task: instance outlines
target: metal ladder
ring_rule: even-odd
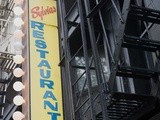
[[[159,23],[158,17],[159,11],[149,9],[135,5],[131,5],[131,0],[124,0],[121,14],[116,7],[113,0],[97,0],[93,1],[85,0],[75,0],[67,15],[63,9],[64,5],[65,7],[63,0],[60,0],[63,2],[63,6],[61,9],[63,16],[62,21],[64,30],[63,36],[60,41],[62,45],[61,48],[61,60],[60,65],[64,68],[66,72],[64,76],[66,77],[64,82],[67,86],[64,90],[65,94],[67,94],[66,103],[71,104],[66,108],[71,114],[70,116],[68,115],[70,119],[79,120],[85,119],[100,120],[135,120],[140,118],[144,115],[152,111],[156,108],[157,98],[152,96],[147,96],[134,94],[113,92],[113,90],[116,76],[136,78],[157,78],[159,72],[155,70],[134,67],[128,66],[122,66],[119,62],[122,48],[132,48],[144,51],[156,52],[159,48],[160,42],[140,37],[128,35],[125,34],[125,30],[127,22],[127,19],[136,19],[150,22],[155,23]],[[108,1],[112,1],[113,6],[115,7],[117,12],[120,19],[119,28],[119,32],[117,36],[117,41],[113,57],[106,39],[107,38],[106,31],[104,26],[104,22],[102,19],[102,13],[101,8],[106,5]],[[103,33],[108,49],[111,61],[111,72],[109,78],[109,88],[106,88],[106,83],[102,76],[103,72],[99,57],[98,48],[99,42],[102,38]],[[97,79],[98,84],[95,90],[91,84],[91,70],[94,68]],[[76,56],[80,53],[86,63],[82,65],[78,65],[74,63]],[[99,16],[99,20],[101,23],[101,25],[93,26],[93,18],[95,15]],[[78,77],[73,79],[76,69],[84,69]],[[85,81],[83,81],[81,90],[77,87],[79,82],[84,75],[86,75]],[[97,109],[96,103],[100,103],[101,108],[101,112],[97,113],[96,109]],[[94,27],[102,27],[101,32],[97,32]],[[109,103],[107,98],[108,94],[108,89],[111,94]],[[88,55],[88,48],[93,52],[91,56]],[[95,7],[89,8],[90,4],[96,4]],[[94,92],[100,93],[98,95],[94,95]],[[88,114],[85,113],[90,113],[88,117],[84,117]],[[147,17],[147,15],[153,16],[155,17]],[[83,98],[84,94],[88,97]],[[91,66],[94,61],[94,67]],[[97,102],[97,98],[100,100]],[[72,17],[73,14],[74,20]],[[86,85],[88,82],[88,86]]]
[[[152,78],[157,80],[158,82],[158,77],[160,73],[159,70],[153,70],[145,68],[129,66],[124,66],[120,64],[119,63],[122,48],[135,49],[140,50],[138,51],[158,52],[160,48],[160,41],[153,40],[146,38],[144,38],[141,36],[138,37],[134,35],[126,35],[125,32],[125,28],[127,23],[127,19],[139,20],[140,21],[150,23],[150,27],[154,24],[160,24],[160,11],[155,10],[153,9],[142,7],[137,5],[131,4],[131,0],[124,0],[124,2],[122,12],[122,16],[123,22],[120,23],[118,37],[117,41],[117,45],[114,54],[114,58],[115,62],[113,64],[112,62],[110,78],[109,80],[110,82],[110,91],[113,91],[114,83],[115,83],[115,79],[117,76],[144,79],[150,79]],[[126,93],[119,93],[111,92],[111,96],[110,101],[107,107],[108,111],[109,119],[112,120],[146,120],[150,118],[153,114],[149,114],[156,109],[157,109],[158,98],[150,95],[145,96],[143,95],[132,94]],[[102,116],[102,112],[97,115],[97,120],[101,120],[105,119]]]

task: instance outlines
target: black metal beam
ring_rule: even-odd
[[[100,1],[87,15],[88,18],[93,18],[96,13],[98,13],[98,12],[100,9],[101,8],[110,0],[100,0]]]
[[[63,85],[63,90],[66,90],[64,91],[63,92],[63,101],[64,99],[67,103],[66,105],[64,102],[64,110],[69,112],[72,114],[65,114],[65,119],[69,119],[71,120],[75,119],[74,109],[73,102],[74,104],[73,99],[73,97],[74,95],[72,91],[71,78],[71,74],[70,59],[71,59],[70,55],[69,46],[67,40],[68,42],[68,36],[67,19],[66,21],[67,15],[65,9],[65,1],[63,0],[59,0],[58,2],[59,6],[58,8],[61,13],[60,20],[61,18],[61,24],[62,28],[63,28],[61,32],[62,34],[61,33],[64,43],[63,47],[64,49],[64,73],[63,73],[65,77],[65,80],[63,80],[62,85],[63,83],[62,87]]]
[[[120,22],[119,25],[119,30],[118,30],[119,32],[117,36],[116,42],[117,42],[115,47],[114,56],[115,63],[111,63],[111,73],[109,79],[109,83],[110,91],[114,90],[113,89],[113,88],[115,81],[117,70],[117,68],[119,60],[122,47],[122,44],[124,40],[124,33],[126,24],[129,11],[129,7],[130,7],[131,0],[124,0],[124,2],[122,12],[122,17],[124,21],[125,22]]]
[[[106,107],[107,109],[107,103],[105,97],[106,95],[104,93],[105,89],[104,91],[103,80],[101,75],[100,64],[101,64],[100,61],[97,47],[96,43],[96,39],[94,31],[93,23],[92,18],[88,17],[87,16],[87,21],[89,33],[91,45],[92,50],[93,54],[94,61],[96,70],[97,81],[99,86],[100,86],[99,93],[100,91],[100,98],[103,118],[103,120],[109,120],[107,111]],[[90,11],[90,5],[89,1],[84,0],[86,14],[88,15]]]
[[[138,20],[143,20],[143,21],[155,23],[160,24],[160,11],[144,7],[133,5],[131,5],[131,9],[129,15],[130,18]]]
[[[83,12],[82,2],[81,0],[77,0],[78,8],[80,19],[81,23],[80,21],[81,31],[82,38],[83,46],[83,47],[85,62],[86,78],[87,79],[88,87],[89,102],[90,104],[91,118],[92,120],[96,120],[96,117],[94,107],[93,98],[92,93],[93,95],[92,90],[92,86],[91,77],[89,63],[89,57],[88,52],[87,41],[86,37],[85,26]]]

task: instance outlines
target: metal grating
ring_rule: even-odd
[[[131,5],[129,16],[130,18],[135,19],[141,20],[154,23],[160,24],[160,11],[144,7],[133,5]]]
[[[9,53],[4,52],[0,52],[0,61],[1,59],[0,64],[0,119],[3,119],[4,111],[6,103],[6,94],[8,86],[11,81],[14,77],[12,73],[14,68],[18,65],[14,63],[13,58],[14,55]],[[6,74],[5,76],[4,78],[4,74]]]
[[[127,77],[136,78],[140,78],[147,79],[157,77],[159,73],[160,72],[148,69],[134,67],[124,66],[118,66],[118,70],[116,75],[118,76]]]
[[[110,119],[113,120],[136,120],[146,114],[154,110],[157,100],[155,97],[151,96],[138,95],[134,94],[118,93],[113,93],[111,99],[110,103],[107,108],[108,110],[108,114]],[[99,113],[97,116],[97,120],[103,120],[102,115],[102,113]]]
[[[134,36],[125,35],[124,37],[124,41],[122,46],[128,48],[138,49],[146,51],[155,52],[159,50],[160,50],[160,42],[155,40],[151,40],[146,38],[142,38]]]
[[[0,51],[0,59],[2,59],[1,66],[0,64],[0,69],[1,71],[12,72],[13,70],[16,66],[16,65],[13,60],[13,54],[7,53],[3,53],[5,52],[1,53]]]
[[[70,11],[66,14],[64,10],[65,6],[60,3],[65,1],[60,0],[59,4],[62,17],[61,25],[63,26],[64,30],[62,30],[63,34],[61,39],[65,46],[63,50],[64,55],[62,60],[65,71],[64,92],[67,95],[63,97],[67,102],[64,108],[69,114],[66,113],[66,119],[70,119],[81,120],[85,119],[100,120],[135,120],[139,119],[143,116],[151,112],[155,109],[157,100],[156,97],[125,93],[114,93],[115,80],[117,76],[121,76],[119,80],[123,81],[123,77],[139,78],[150,80],[150,78],[158,80],[159,71],[153,70],[148,67],[140,66],[137,67],[135,64],[130,63],[130,59],[127,62],[122,59],[126,59],[122,52],[122,48],[137,49],[136,52],[141,51],[141,53],[146,52],[155,52],[159,51],[160,47],[160,42],[151,39],[147,39],[148,36],[146,34],[151,27],[155,23],[160,23],[159,20],[160,12],[149,8],[141,7],[136,0],[125,0],[121,1],[111,0],[78,0],[74,2],[73,6]],[[109,85],[103,86],[106,80],[103,73],[102,64],[99,58],[100,57],[100,53],[98,49],[100,45],[95,41],[100,41],[101,45],[106,44],[106,49],[108,56],[110,64],[108,65],[112,68],[110,70],[109,81]],[[108,9],[105,11],[109,13],[114,9],[116,14],[119,20],[111,22],[117,22],[118,24],[117,30],[115,34],[116,38],[112,39],[110,36],[110,28],[105,26],[105,25],[108,20],[104,19],[106,14],[102,12],[107,5]],[[93,94],[92,79],[90,78],[91,70],[95,70],[95,75],[97,79],[97,85],[99,96],[97,97],[99,101],[94,99]],[[129,35],[125,35],[126,27],[130,22],[136,23],[140,23],[140,24],[136,29],[139,33],[132,33],[127,31]],[[79,54],[84,57],[86,63],[82,66],[74,65],[76,55]],[[82,89],[77,96],[78,87],[78,83],[81,79],[83,75],[86,76],[82,85]],[[76,80],[75,73],[75,69],[85,69]],[[105,93],[111,93],[112,95],[108,105],[106,98],[110,96]],[[88,88],[87,89],[87,94],[85,97],[82,93],[84,92],[84,88]],[[104,42],[100,36],[99,40],[99,34],[104,36]],[[128,55],[132,56],[133,51],[129,51]],[[111,44],[115,39],[115,46]],[[131,91],[127,90],[124,92],[133,92]],[[94,67],[91,67],[93,61]],[[74,15],[74,19],[70,19]],[[148,24],[148,22],[152,22],[152,24]],[[92,51],[91,55],[89,55],[90,51]],[[122,4],[120,7],[118,3]],[[128,19],[131,20],[128,23]],[[89,85],[86,87],[86,83]],[[111,15],[111,20],[112,20],[112,14]],[[129,80],[128,78],[124,79]],[[140,33],[142,31],[144,33]]]

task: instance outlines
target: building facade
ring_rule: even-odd
[[[52,0],[45,1],[39,0],[40,2],[30,0],[0,0],[0,120],[24,120],[22,119],[31,120],[83,120],[160,120],[160,84],[159,80],[160,68],[159,56],[160,44],[160,0],[60,0],[56,1]],[[18,81],[25,85],[25,89],[13,89],[14,83]],[[23,63],[15,62],[14,56],[21,55],[26,59]],[[26,73],[16,76],[13,71],[17,68],[22,68]],[[22,95],[25,101],[16,103],[14,99],[16,95]],[[15,14],[15,7],[23,8],[23,14]],[[21,111],[24,115],[20,113],[17,119],[12,116],[16,111]],[[23,31],[24,35],[16,36],[16,30]],[[63,100],[61,97],[61,83],[62,84]],[[20,18],[25,22],[22,26]],[[58,36],[57,29],[59,32],[59,44],[57,37]],[[60,50],[60,63],[58,56]],[[61,81],[60,76],[59,67],[61,70]],[[18,23],[13,22],[18,18]],[[58,16],[58,25],[57,22],[57,14]]]
[[[159,28],[160,20],[160,1],[156,0],[59,0],[57,5],[58,7],[59,33],[61,60],[59,64],[61,68],[62,74],[63,98],[64,115],[66,120],[148,120],[150,119],[155,120],[154,116],[160,112],[159,101],[159,56],[160,42],[159,38],[160,26]]]
[[[12,116],[15,111],[17,110],[22,111],[22,106],[18,106],[13,103],[13,98],[20,93],[14,90],[13,88],[13,84],[17,81],[22,81],[22,78],[18,78],[14,77],[13,70],[17,67],[22,67],[22,65],[21,64],[17,64],[13,61],[13,57],[17,54],[22,54],[22,52],[20,48],[17,52],[15,48],[19,43],[20,47],[22,43],[21,39],[17,45],[16,42],[17,43],[13,32],[17,30],[17,28],[13,23],[13,22],[16,17],[16,16],[13,11],[13,10],[16,5],[14,1],[15,0],[0,0],[0,119],[3,120],[12,120]],[[20,27],[18,27],[18,29],[23,29]],[[22,7],[23,5],[21,4],[20,6]],[[15,42],[15,47],[14,44]]]

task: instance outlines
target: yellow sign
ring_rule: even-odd
[[[52,0],[29,0],[29,18],[30,42],[29,40],[30,48],[30,100],[31,106],[30,108],[31,120],[63,120],[62,96],[61,85],[60,72],[60,68],[58,67],[59,59],[59,44],[58,39],[57,18],[57,12],[56,1]]]

